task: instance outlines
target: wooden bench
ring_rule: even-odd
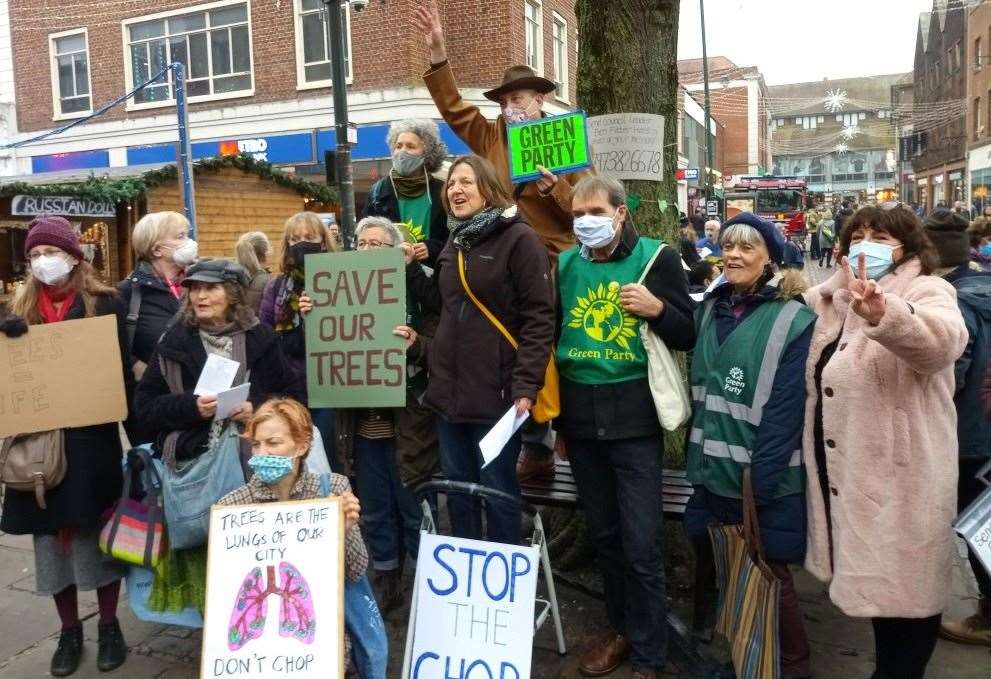
[[[576,485],[569,461],[557,461],[555,465],[555,473],[553,477],[544,477],[527,480],[521,484],[521,496],[533,505],[563,507],[574,507],[580,505]],[[666,518],[679,518],[683,516],[689,499],[693,493],[693,489],[684,470],[663,469],[662,491],[663,509]]]

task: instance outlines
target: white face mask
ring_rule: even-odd
[[[33,276],[46,285],[55,285],[62,282],[68,277],[71,272],[72,268],[63,256],[56,255],[44,255],[31,260],[31,268]]]
[[[576,238],[581,244],[593,249],[602,247],[611,242],[615,235],[614,222],[619,210],[618,207],[616,213],[612,216],[584,215],[574,220],[573,228]]]
[[[174,248],[172,258],[175,264],[181,267],[186,268],[195,262],[198,257],[198,244],[195,240],[187,238],[183,240],[179,246]]]
[[[520,123],[535,119],[539,116],[540,110],[540,104],[536,99],[532,99],[530,104],[524,108],[518,108],[510,106],[506,106],[502,110],[505,120],[509,123]]]

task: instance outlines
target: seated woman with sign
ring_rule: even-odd
[[[265,286],[257,317],[265,325],[274,330],[295,377],[302,402],[306,403],[306,362],[304,325],[299,305],[305,282],[304,260],[307,255],[334,252],[337,248],[334,237],[318,215],[312,212],[299,212],[285,222],[281,245],[280,264],[281,274],[271,278]],[[315,424],[328,450],[333,450],[334,432],[334,413],[331,408],[311,409]],[[344,471],[334,455],[328,455],[330,466],[336,471]]]
[[[345,579],[350,588],[354,582],[363,584],[365,606],[351,606],[352,592],[346,592],[345,624],[349,631],[345,632],[345,667],[352,654],[352,630],[359,644],[355,657],[362,679],[384,679],[387,649],[384,627],[365,578],[368,561],[367,550],[359,529],[360,503],[351,490],[347,477],[333,473],[321,476],[305,470],[305,461],[313,441],[313,425],[309,410],[294,400],[276,398],[263,403],[247,422],[244,436],[250,442],[252,454],[247,463],[254,473],[247,483],[220,499],[218,505],[243,505],[337,496],[341,498],[341,510],[345,518],[344,557]],[[384,632],[369,638],[369,628]],[[369,625],[369,616],[378,618],[377,625]]]
[[[443,199],[448,212],[451,238],[438,257],[435,275],[442,303],[440,319],[429,353],[429,381],[424,402],[438,414],[441,466],[447,479],[478,483],[518,497],[520,492],[515,467],[522,443],[518,431],[483,470],[478,443],[511,407],[521,416],[532,408],[543,383],[555,333],[555,292],[551,282],[549,257],[537,233],[521,218],[490,163],[477,155],[456,158],[450,169]],[[522,535],[520,510],[493,501],[487,505],[488,540],[516,544]],[[481,539],[481,513],[477,500],[451,495],[448,503],[454,536]],[[496,322],[519,343],[515,351]]]
[[[122,490],[121,443],[117,423],[62,429],[66,469],[62,481],[44,493],[42,506],[35,493],[6,488],[0,530],[10,534],[34,536],[36,591],[53,596],[61,623],[61,634],[50,668],[52,676],[68,676],[78,668],[82,654],[83,634],[77,603],[77,590],[96,590],[100,610],[97,667],[102,671],[110,671],[124,663],[127,650],[116,616],[120,582],[125,570],[120,563],[106,560],[97,547],[102,516],[120,496]],[[0,322],[0,332],[11,338],[29,331],[29,326],[106,315],[115,315],[126,391],[130,393],[133,380],[125,344],[124,307],[115,290],[102,284],[85,258],[71,223],[61,217],[41,216],[30,223],[24,251],[30,262],[32,276],[18,290],[9,315]]]
[[[393,333],[407,341],[407,404],[405,408],[337,409],[338,453],[346,460],[353,461],[357,476],[358,491],[365,504],[364,525],[372,554],[375,585],[384,613],[398,608],[404,603],[400,584],[404,557],[417,558],[422,512],[410,489],[429,478],[440,466],[434,413],[420,403],[427,386],[426,359],[429,342],[437,327],[440,301],[436,286],[417,258],[416,245],[404,241],[398,226],[381,217],[365,217],[356,227],[357,250],[401,247],[406,252],[407,324],[396,328]],[[299,307],[304,314],[312,309],[311,299],[303,294]]]
[[[246,301],[247,274],[240,265],[221,259],[202,259],[187,270],[183,285],[188,289],[176,322],[163,336],[137,388],[134,400],[135,417],[156,439],[156,447],[169,469],[186,471],[208,453],[228,461],[223,470],[230,471],[229,456],[239,454],[237,439],[241,425],[249,420],[254,408],[275,395],[301,396],[300,388],[272,330],[259,323]],[[179,543],[174,522],[169,526],[171,548],[164,569],[157,571],[148,604],[154,611],[204,607],[205,547],[192,541]],[[232,387],[250,382],[247,400],[235,405],[225,417],[218,418],[218,395],[193,392],[210,354],[239,363]],[[243,472],[239,479],[228,481],[224,493],[244,482]],[[190,498],[207,506],[221,497]],[[166,506],[166,521],[175,508]],[[170,497],[166,487],[166,503]]]

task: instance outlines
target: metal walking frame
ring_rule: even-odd
[[[541,566],[547,590],[547,599],[536,598],[537,610],[534,623],[534,634],[546,621],[549,615],[552,619],[555,627],[558,653],[563,656],[567,653],[547,544],[541,518],[535,507],[524,500],[504,492],[473,483],[445,480],[438,480],[425,483],[416,489],[416,496],[422,507],[421,533],[437,534],[437,528],[427,496],[441,493],[466,495],[478,498],[484,502],[498,501],[514,506],[532,517],[534,528],[530,541],[531,546],[539,548]],[[413,625],[407,629],[403,666],[403,679],[409,679],[413,648]],[[414,583],[410,612],[410,621],[416,620],[419,573],[417,573]]]

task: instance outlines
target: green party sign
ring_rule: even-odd
[[[554,174],[564,174],[588,168],[591,164],[586,123],[587,117],[583,110],[570,113],[542,118],[507,126],[511,181],[516,184],[538,179],[541,175],[538,165]]]
[[[406,324],[406,286],[404,253],[399,247],[364,251],[309,255],[305,259],[305,289],[313,302],[313,310],[305,317],[306,379],[310,407],[403,407],[406,403],[406,361],[405,340],[393,334],[395,327]]]

